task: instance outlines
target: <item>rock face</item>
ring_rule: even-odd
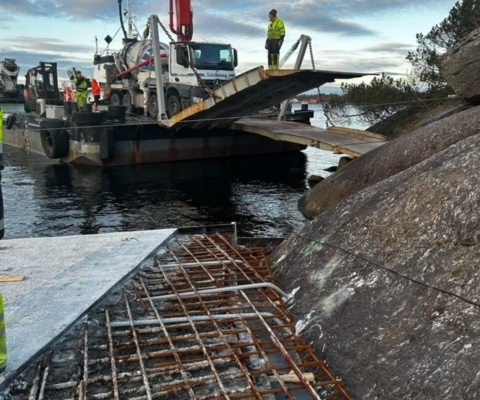
[[[480,104],[480,79],[478,79],[480,68],[480,29],[476,29],[455,45],[450,48],[440,59],[440,71],[445,78],[447,82],[453,89],[456,94],[473,104]]]
[[[434,122],[407,135],[401,136],[386,143],[382,146],[350,162],[337,172],[316,185],[308,193],[301,197],[298,204],[301,212],[308,218],[313,218],[338,204],[347,198],[363,189],[409,168],[456,143],[480,132],[480,107],[474,107],[450,116],[442,120]]]
[[[479,269],[480,247],[480,221],[479,217],[480,195],[480,134],[462,140],[416,165],[360,192],[314,219],[297,235],[275,250],[272,256],[280,286],[287,291],[295,293],[291,310],[297,320],[303,320],[303,335],[313,342],[322,357],[345,383],[350,394],[357,399],[440,399],[445,400],[476,399],[480,390],[480,317],[480,276]]]
[[[480,279],[479,267],[480,251],[480,156],[480,134],[474,134],[478,130],[480,110],[471,109],[463,117],[463,128],[459,129],[456,116],[428,131],[417,132],[408,146],[394,145],[380,149],[394,161],[401,154],[404,160],[389,171],[404,170],[382,181],[388,175],[373,168],[374,160],[370,158],[365,166],[354,160],[344,168],[365,169],[356,187],[360,188],[369,182],[381,181],[351,196],[336,207],[331,207],[306,225],[301,231],[274,251],[272,257],[280,287],[294,294],[290,310],[297,320],[302,320],[302,335],[312,342],[321,356],[344,382],[349,393],[356,399],[443,399],[477,399],[480,392]],[[404,155],[408,151],[415,155]]]

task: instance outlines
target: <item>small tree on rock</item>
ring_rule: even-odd
[[[384,120],[399,111],[409,107],[414,113],[424,104],[431,104],[432,100],[454,92],[447,85],[439,70],[439,57],[471,32],[480,27],[480,0],[465,0],[456,3],[442,22],[434,26],[428,34],[424,35],[420,33],[416,35],[417,45],[416,52],[409,52],[406,58],[414,66],[412,82],[401,79],[397,80],[385,75],[373,79],[370,84],[341,84],[343,95],[332,96],[329,102],[323,106],[328,121],[336,120],[344,123],[354,116],[370,124]],[[355,116],[352,112],[353,108],[359,111]]]
[[[451,47],[457,43],[471,32],[480,26],[480,0],[465,0],[462,2],[456,2],[454,7],[450,11],[449,16],[443,20],[440,24],[435,25],[428,34],[424,35],[420,33],[416,35],[418,46],[415,52],[409,52],[406,58],[413,66],[419,82],[427,83],[432,88],[442,88],[446,86],[446,82],[439,71],[439,56],[444,53]]]

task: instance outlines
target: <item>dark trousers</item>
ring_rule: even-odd
[[[268,57],[268,68],[271,69],[278,69],[279,67],[279,54],[280,50],[279,45],[280,40],[278,39],[268,39],[267,43]]]

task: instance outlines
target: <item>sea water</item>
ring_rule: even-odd
[[[62,164],[35,154],[26,154],[23,150],[5,146],[5,167],[2,184],[4,195],[6,238],[18,238],[100,233],[123,231],[211,225],[237,222],[240,236],[251,236],[286,237],[298,231],[307,221],[297,208],[298,200],[309,190],[308,177],[313,174],[327,177],[330,173],[324,170],[338,164],[339,155],[312,148],[293,154],[222,159],[102,168]],[[325,129],[325,119],[321,105],[310,105],[315,114],[311,124]],[[23,105],[2,105],[6,112],[21,111]]]

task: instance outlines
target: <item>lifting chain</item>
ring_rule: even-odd
[[[313,52],[312,43],[310,39],[309,44],[309,48],[311,59],[312,65],[312,69],[315,70],[316,70],[315,65],[314,57]]]
[[[312,41],[310,39],[309,44],[309,48],[311,60],[313,72],[314,71],[316,70],[314,57],[312,45]],[[320,88],[318,87],[317,86],[318,96],[318,100],[320,101],[321,94],[320,92]]]
[[[174,40],[170,33],[168,31],[158,17],[157,20],[159,24],[163,30],[164,32],[171,42],[174,42]]]
[[[334,126],[334,124],[326,110],[326,108],[322,106],[323,110],[324,110],[324,114],[326,121],[326,125],[327,129],[330,126]],[[316,70],[314,58],[312,44],[310,40],[309,42],[309,48],[311,59],[312,64],[312,68],[314,71]],[[321,88],[317,87],[318,95],[318,99],[319,103],[321,99],[321,94],[320,89]]]
[[[200,76],[198,72],[188,58],[186,60],[190,68],[191,68],[197,79],[198,84],[201,89],[212,97],[213,97],[213,92],[207,85]],[[159,24],[171,42],[175,42],[173,38],[158,17],[157,20]]]

